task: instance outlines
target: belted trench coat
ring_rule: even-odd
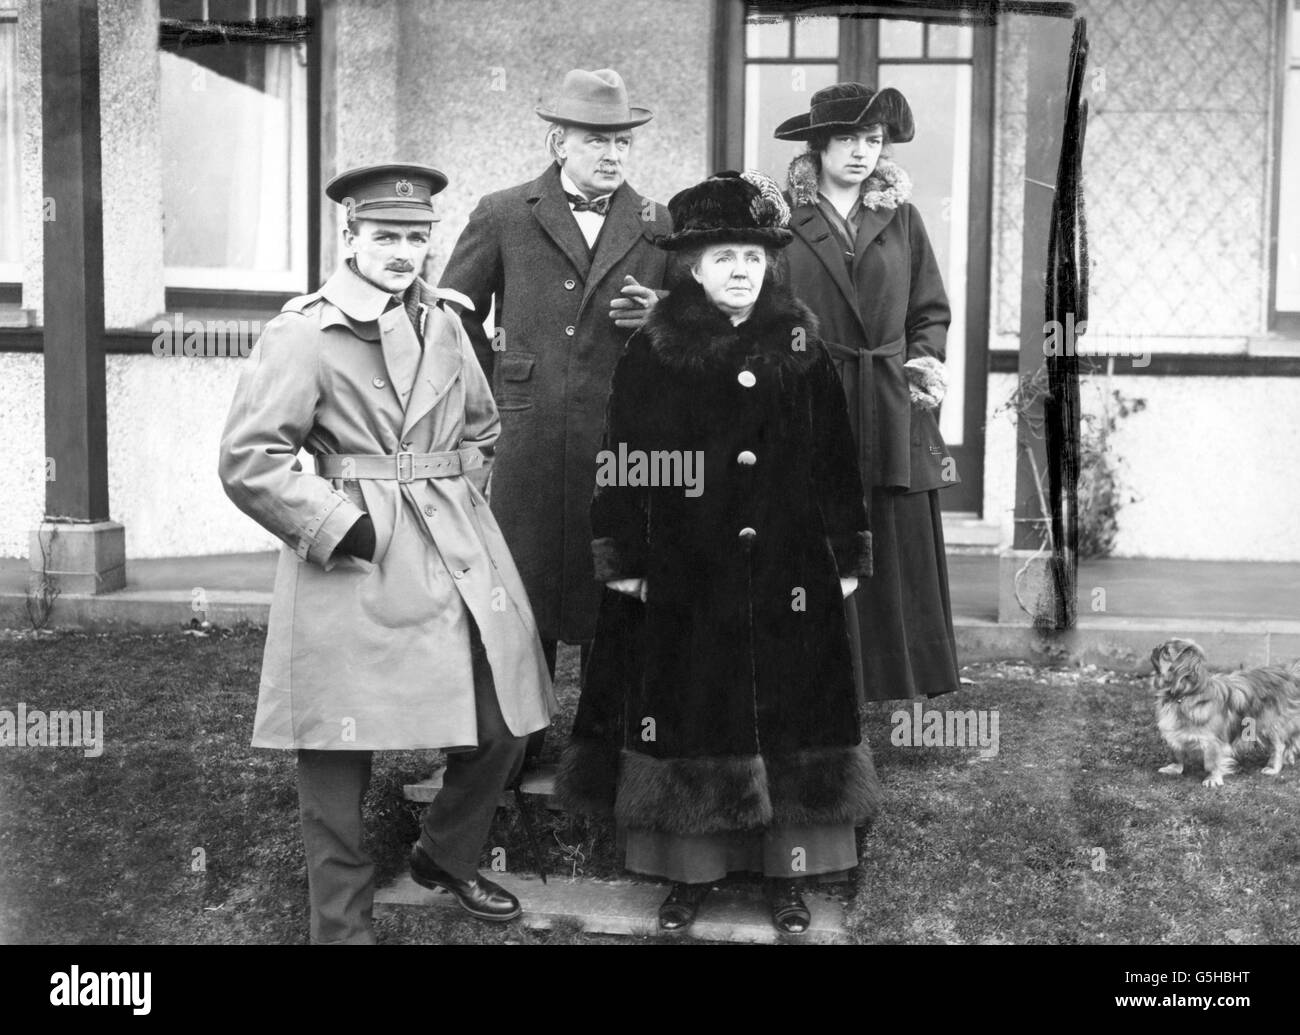
[[[343,266],[317,293],[292,299],[269,324],[241,373],[221,444],[219,473],[232,502],[285,543],[278,560],[252,744],[259,747],[354,750],[432,748],[477,745],[470,619],[476,623],[491,667],[503,718],[518,737],[548,726],[556,704],[528,599],[502,534],[480,491],[465,473],[413,481],[325,478],[302,467],[296,453],[386,455],[460,451],[463,470],[482,466],[481,448],[496,440],[500,422],[487,383],[458,319],[435,306],[422,307],[423,350],[405,310],[392,297]],[[372,562],[334,552],[337,543],[364,511],[375,522],[376,548]],[[426,303],[435,302],[437,293],[421,285]]]

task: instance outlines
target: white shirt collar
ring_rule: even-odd
[[[586,197],[585,192],[579,189],[567,174],[562,165],[560,168],[560,179],[562,187],[567,193],[582,197]],[[611,197],[612,191],[608,194],[599,196],[600,197]],[[587,200],[592,201],[599,200],[599,198],[588,198]]]

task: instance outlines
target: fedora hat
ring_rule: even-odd
[[[881,123],[887,127],[891,142],[907,142],[914,136],[914,123],[910,107],[904,96],[896,89],[889,87],[879,90],[854,81],[835,84],[817,91],[811,97],[810,111],[786,120],[777,127],[773,136],[783,140],[807,140],[816,130]]]
[[[589,71],[575,68],[565,75],[558,100],[552,109],[539,106],[535,110],[540,117],[548,121],[587,128],[613,130],[626,129],[641,125],[653,118],[653,113],[648,109],[629,106],[626,87],[620,75],[612,69]]]
[[[750,171],[742,173],[728,170],[716,173],[708,179],[678,193],[668,203],[674,232],[655,241],[661,248],[672,251],[719,243],[752,243],[774,248],[785,247],[794,236],[787,227],[789,211],[776,183],[761,173]]]

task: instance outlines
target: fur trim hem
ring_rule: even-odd
[[[840,535],[831,536],[830,540],[840,578],[845,578],[852,576],[869,577],[873,572],[872,537],[870,531],[861,531]]]
[[[624,749],[615,808],[616,820],[627,827],[683,834],[703,834],[731,830],[756,829],[768,825],[772,818],[765,762],[760,756],[738,756],[659,759]]]
[[[554,785],[554,793],[565,811],[582,814],[608,815],[613,813],[618,767],[618,750],[612,746],[597,741],[574,738],[564,749]]]
[[[869,177],[863,183],[860,191],[863,206],[869,209],[896,208],[909,200],[912,194],[913,183],[908,173],[893,161],[882,157]],[[788,186],[792,207],[805,204],[816,204],[819,196],[819,179],[812,153],[806,151],[793,159],[788,170]]]
[[[856,746],[804,750],[793,755],[772,757],[768,764],[769,784],[774,822],[791,825],[807,825],[849,823],[859,826],[874,818],[879,812],[883,794],[868,746],[862,743]]]
[[[602,583],[618,579],[642,577],[643,573],[637,559],[631,556],[614,538],[604,537],[593,540],[591,545],[595,576],[595,580]]]
[[[618,822],[626,827],[689,835],[766,828],[774,823],[805,825],[852,823],[859,826],[877,816],[883,795],[866,743],[852,746],[810,749],[783,756],[742,756],[656,759],[630,750],[623,750],[614,812]]]

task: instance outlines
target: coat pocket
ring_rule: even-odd
[[[497,358],[496,364],[497,386],[497,405],[500,410],[521,410],[533,407],[532,386],[535,357],[529,354],[508,351]]]

